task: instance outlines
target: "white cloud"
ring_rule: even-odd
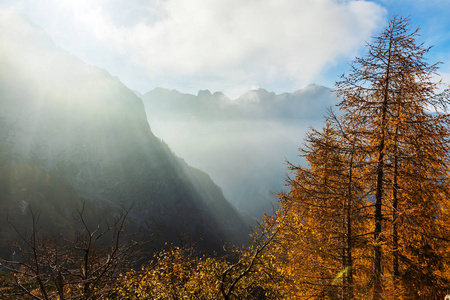
[[[298,88],[317,78],[322,70],[342,57],[350,59],[383,22],[386,10],[371,2],[365,1],[320,0],[227,0],[156,0],[152,2],[137,0],[132,1],[114,0],[91,1],[85,0],[63,1],[47,0],[46,7],[57,6],[53,11],[66,18],[62,20],[53,15],[56,20],[50,30],[64,39],[81,39],[75,35],[89,33],[109,51],[145,68],[148,76],[156,83],[192,86],[196,88],[223,89],[256,85],[274,89],[278,85],[290,86]],[[58,23],[65,23],[65,30],[72,30],[69,37],[58,31]]]

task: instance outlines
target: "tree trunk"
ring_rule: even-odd
[[[393,292],[394,300],[397,299],[397,284],[399,277],[399,270],[398,247],[398,223],[397,225],[398,219],[397,215],[398,207],[398,154],[397,150],[398,144],[397,145],[398,126],[396,129],[395,143],[394,147],[395,147],[394,167],[393,190],[393,196],[392,219],[392,231],[393,253]]]
[[[382,292],[381,276],[382,274],[382,252],[381,245],[382,221],[383,217],[382,212],[382,203],[384,187],[384,161],[386,130],[386,122],[388,106],[389,94],[390,73],[392,40],[392,34],[391,34],[388,52],[388,58],[386,70],[386,74],[384,92],[384,97],[382,106],[381,125],[381,140],[378,149],[377,172],[376,192],[375,215],[374,246],[374,252],[373,271],[374,275],[373,288],[373,300],[380,300]]]

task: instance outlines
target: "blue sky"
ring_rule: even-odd
[[[445,73],[446,83],[450,85],[450,7],[450,0],[380,0],[374,2],[386,8],[387,12],[387,17],[390,18],[394,15],[401,15],[405,17],[410,17],[411,21],[411,29],[420,28],[419,32],[421,36],[419,40],[425,43],[425,46],[433,46],[427,57],[430,63],[440,61],[444,63],[441,67],[441,73]]]
[[[158,86],[193,93],[201,89],[224,92],[233,99],[250,89],[261,87],[278,93],[294,91],[312,83],[331,86],[348,67],[348,63],[356,56],[364,55],[364,45],[371,37],[380,33],[393,15],[411,16],[412,28],[420,26],[423,41],[428,45],[435,45],[428,57],[430,62],[444,61],[441,72],[446,82],[450,82],[450,0],[387,0],[365,1],[326,0],[110,0],[0,0],[0,12],[21,14],[46,31],[57,45],[88,63],[101,67],[117,77],[129,87],[140,92],[146,92]]]

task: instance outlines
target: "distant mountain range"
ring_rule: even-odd
[[[142,96],[151,128],[160,137],[179,155],[185,159],[188,163],[205,171],[222,187],[226,197],[239,208],[258,218],[265,212],[271,213],[279,192],[283,189],[287,171],[285,160],[295,163],[301,163],[297,149],[302,145],[305,133],[310,126],[319,127],[323,126],[323,117],[328,109],[339,101],[330,89],[319,85],[312,85],[292,93],[275,94],[262,89],[249,91],[237,99],[231,100],[220,92],[212,93],[207,90],[199,91],[198,95],[186,94],[173,90],[157,88]]]
[[[221,190],[206,173],[191,167],[172,153],[168,146],[153,134],[149,126],[142,101],[116,78],[101,69],[86,64],[55,46],[44,32],[17,16],[0,15],[0,190],[0,240],[6,240],[11,234],[4,223],[7,217],[14,222],[23,223],[29,216],[28,206],[42,213],[43,224],[49,228],[62,228],[70,223],[71,210],[78,208],[83,201],[87,201],[91,208],[90,217],[94,220],[106,212],[113,217],[116,208],[133,205],[130,221],[154,233],[159,243],[180,241],[194,242],[204,249],[219,249],[224,241],[242,243],[248,240],[248,225],[253,221],[250,217],[238,210],[224,198]]]
[[[157,120],[185,120],[210,121],[254,121],[258,120],[265,121],[274,121],[286,123],[291,122],[297,123],[314,122],[321,118],[325,108],[336,104],[337,100],[330,89],[316,84],[312,84],[303,89],[290,93],[275,94],[264,89],[251,90],[234,100],[230,99],[221,92],[212,93],[208,90],[200,90],[197,95],[183,93],[173,90],[158,88],[140,96],[144,101],[148,115]]]

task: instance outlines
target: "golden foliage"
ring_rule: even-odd
[[[290,190],[280,196],[281,209],[271,221],[278,226],[279,234],[273,254],[288,282],[288,288],[293,298],[338,299],[400,299],[442,299],[450,282],[449,271],[450,267],[448,211],[449,205],[450,119],[447,113],[448,93],[436,94],[439,84],[432,81],[438,64],[430,65],[423,58],[429,49],[416,44],[417,31],[409,31],[409,19],[394,17],[384,32],[368,45],[368,56],[356,59],[351,66],[351,72],[337,83],[337,93],[341,98],[339,118],[330,113],[327,126],[321,132],[312,130],[301,153],[308,163],[308,167],[290,166],[296,177],[288,182]]]

